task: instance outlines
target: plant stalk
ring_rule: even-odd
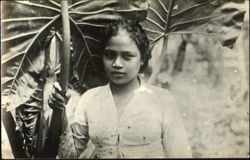
[[[69,74],[70,66],[70,27],[68,9],[68,1],[64,0],[62,0],[61,3],[62,24],[63,36],[63,45],[61,59],[60,81],[59,82],[62,89],[62,93],[65,95],[68,87]],[[59,146],[61,133],[63,116],[65,116],[65,109],[58,111],[53,111],[52,115],[51,122],[48,132],[48,137],[47,142],[44,148],[44,157],[49,158],[55,158],[58,154],[58,148]]]
[[[158,76],[161,70],[164,59],[164,52],[167,52],[168,37],[167,33],[169,32],[169,28],[171,19],[171,15],[173,6],[173,1],[175,0],[170,0],[168,10],[168,12],[166,20],[166,25],[164,29],[165,29],[165,36],[161,37],[163,38],[163,42],[160,56],[159,56],[157,61],[159,62],[159,67],[156,68],[158,69],[153,70],[151,75],[149,79],[148,78],[148,83],[154,85],[156,82]],[[168,57],[168,75],[170,74],[173,67],[173,63]]]
[[[61,59],[61,69],[60,80],[60,84],[62,88],[63,93],[67,93],[66,92],[68,85],[69,76],[70,62],[70,27],[68,9],[68,1],[64,0],[62,0],[61,3],[62,22],[63,32],[63,53]]]

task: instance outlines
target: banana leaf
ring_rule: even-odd
[[[245,0],[150,0],[150,6],[148,10],[148,15],[145,21],[141,23],[147,34],[149,38],[151,43],[152,55],[152,70],[152,74],[148,81],[153,84],[161,68],[163,57],[162,58],[163,53],[166,53],[167,47],[167,41],[168,37],[172,35],[193,34],[210,37],[215,39],[219,41],[222,45],[227,47],[232,48],[236,40],[239,35],[244,16],[245,10]]]
[[[44,145],[37,143],[40,135],[44,141],[46,131],[39,135],[40,128],[47,128],[49,119],[44,117],[47,110],[51,110],[47,106],[47,100],[51,87],[50,83],[59,78],[60,73],[64,74],[60,69],[61,62],[60,57],[62,46],[62,25],[60,0],[42,0],[30,1],[1,1],[3,10],[1,16],[2,35],[1,44],[1,59],[2,73],[1,78],[2,98],[7,111],[16,110],[15,121],[17,134],[20,138],[27,157],[38,157]],[[126,0],[68,0],[69,5],[68,9],[71,33],[71,72],[69,85],[82,91],[83,91],[96,85],[90,79],[95,78],[98,73],[95,58],[100,59],[99,50],[95,49],[103,43],[100,42],[102,30],[107,27],[109,22],[125,19],[130,20],[141,21],[146,18],[148,2],[144,1],[139,2]],[[97,33],[92,34],[93,30]]]

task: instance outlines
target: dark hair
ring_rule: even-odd
[[[149,47],[149,41],[147,36],[141,25],[138,23],[124,22],[123,20],[122,22],[118,21],[120,22],[115,22],[109,25],[111,26],[106,30],[105,45],[103,46],[106,46],[106,44],[111,37],[117,35],[118,32],[120,28],[126,30],[129,34],[132,40],[134,40],[140,52],[143,64],[141,67],[139,72],[141,73],[144,71],[148,64],[148,62],[151,57],[151,53]]]

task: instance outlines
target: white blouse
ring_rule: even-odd
[[[185,130],[177,107],[173,96],[168,90],[149,85],[142,82],[140,86],[135,92],[133,97],[125,108],[120,118],[117,115],[117,110],[109,84],[89,90],[82,95],[77,106],[74,118],[74,122],[71,125],[70,129],[65,132],[61,137],[58,158],[79,158],[79,155],[87,148],[87,144],[90,138],[94,145],[97,158],[159,158],[172,157],[170,158],[192,157]]]

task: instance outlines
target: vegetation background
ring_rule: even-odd
[[[171,90],[176,97],[177,101],[188,135],[194,158],[198,158],[245,157],[249,157],[249,65],[249,7],[246,2],[247,12],[245,15],[244,22],[240,35],[235,44],[232,50],[221,46],[216,40],[207,37],[196,35],[175,35],[169,36],[167,52],[162,55],[165,61],[155,82],[155,85]],[[72,97],[67,106],[67,111],[70,120],[72,120],[74,111],[79,94],[69,89]],[[11,158],[12,153],[9,147],[8,140],[2,126],[2,132],[2,157]],[[154,66],[150,62],[147,74],[142,75],[146,80]],[[174,62],[170,68],[169,59]]]
[[[198,36],[183,37],[179,36],[169,38],[169,49],[166,56],[172,56],[175,61],[175,67],[169,77],[166,70],[162,70],[157,80],[157,85],[164,88],[169,88],[175,95],[183,117],[184,122],[189,138],[190,143],[192,147],[193,156],[196,158],[243,157],[249,157],[249,17],[247,12],[244,21],[244,25],[240,36],[232,50],[223,47],[215,41],[211,39]],[[181,49],[181,44],[184,40],[186,43],[185,47]],[[179,56],[180,52],[185,52],[183,57]],[[179,48],[176,48],[176,44],[179,44]]]

